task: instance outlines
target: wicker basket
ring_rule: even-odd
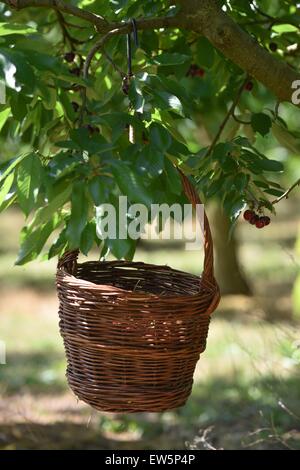
[[[78,252],[67,252],[58,263],[57,286],[60,304],[59,310],[61,334],[63,338],[68,362],[67,375],[69,385],[77,397],[98,410],[116,412],[159,412],[184,405],[191,392],[194,370],[200,354],[205,350],[210,318],[219,301],[219,290],[213,275],[213,247],[208,221],[205,215],[204,225],[205,245],[204,271],[201,278],[168,267],[134,262],[115,261],[111,262],[88,262],[77,264]],[[198,196],[186,177],[182,176],[184,190],[193,205],[200,203]]]

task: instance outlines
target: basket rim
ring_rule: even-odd
[[[67,271],[66,266],[58,267],[57,274],[60,283],[61,281],[76,285],[76,287],[88,288],[88,287],[98,291],[105,290],[107,295],[124,295],[132,300],[136,299],[137,300],[148,298],[152,300],[169,301],[175,297],[177,301],[180,300],[185,301],[206,295],[212,297],[218,294],[219,290],[216,282],[213,283],[202,275],[200,276],[183,271],[175,269],[167,265],[160,265],[142,262],[140,261],[129,261],[115,260],[111,261],[86,261],[82,263],[78,263],[78,267],[89,264],[98,264],[109,265],[117,267],[125,267],[137,269],[144,266],[152,268],[155,270],[164,269],[164,270],[192,278],[199,283],[199,292],[188,294],[171,294],[161,295],[149,292],[140,292],[129,289],[125,289],[108,284],[97,284],[91,281],[85,280]],[[201,286],[204,282],[205,287],[204,291],[201,290]]]

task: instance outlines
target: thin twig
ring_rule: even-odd
[[[83,44],[84,42],[72,37],[67,29],[65,20],[62,14],[59,10],[56,10],[56,14],[61,28],[64,40],[68,40],[68,41],[70,44],[72,50],[75,50],[75,44]]]
[[[233,119],[237,122],[241,124],[247,125],[251,125],[251,122],[249,121],[245,121],[236,116],[234,112],[232,114]]]
[[[113,60],[110,55],[106,52],[104,48],[102,49],[102,53],[111,64],[112,66],[120,76],[122,80],[124,78],[126,74]]]
[[[300,177],[289,189],[284,192],[281,196],[274,200],[272,202],[273,205],[278,203],[282,200],[286,198],[287,199],[290,193],[298,186],[300,186]]]
[[[88,79],[89,68],[93,58],[95,55],[99,50],[103,50],[103,48],[105,44],[110,38],[110,37],[115,35],[120,34],[120,28],[117,28],[110,31],[103,36],[96,42],[87,55],[83,69],[83,75],[84,79]],[[127,27],[126,23],[123,27]]]
[[[83,76],[84,80],[87,80],[89,75],[89,69],[92,61],[95,55],[98,51],[102,50],[102,54],[105,43],[114,35],[120,34],[120,29],[118,28],[113,30],[112,30],[107,33],[98,40],[91,49],[88,54],[84,63],[83,70]],[[81,95],[82,99],[82,103],[79,121],[80,127],[83,123],[84,114],[86,107],[86,87],[83,86]],[[123,27],[128,27],[125,23]]]
[[[205,156],[206,157],[210,156],[214,148],[218,142],[223,132],[226,125],[230,118],[231,117],[233,116],[235,109],[239,102],[241,96],[246,84],[249,80],[249,76],[247,74],[247,76],[240,87],[236,96],[225,117],[219,128],[219,129],[216,135]]]

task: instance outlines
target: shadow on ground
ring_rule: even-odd
[[[6,422],[0,423],[0,448],[5,449],[162,449],[237,449],[245,448],[254,449],[300,449],[300,419],[297,415],[297,406],[300,400],[299,375],[282,380],[272,376],[263,377],[259,380],[244,384],[242,380],[226,380],[217,378],[206,383],[199,383],[194,386],[193,393],[186,406],[174,412],[158,413],[144,413],[129,415],[117,415],[96,412],[91,415],[91,409],[82,403],[76,404],[76,400],[70,395],[61,402],[58,393],[54,406],[45,398],[44,404],[46,420],[41,411],[39,415],[33,413],[34,401],[27,403],[26,420],[17,416]],[[13,396],[2,399],[2,406],[5,406],[5,400],[14,400]],[[40,411],[43,407],[42,395],[39,399]],[[35,384],[30,386],[30,391],[35,392]]]
[[[66,367],[66,362],[63,352],[59,353],[56,349],[55,351],[45,347],[45,351],[31,352],[17,352],[9,353],[7,360],[7,365],[1,366],[0,373],[0,390],[4,388],[4,394],[9,395],[22,391],[22,393],[30,392],[33,396],[51,392],[55,394],[65,391],[67,387],[62,372]]]

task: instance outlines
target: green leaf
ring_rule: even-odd
[[[0,208],[4,202],[5,202],[13,183],[15,175],[12,173],[7,176],[7,177],[1,185],[0,188]]]
[[[200,37],[197,42],[196,45],[196,55],[197,65],[203,66],[209,68],[213,66],[215,58],[215,50],[214,48],[208,40],[208,39],[204,37]]]
[[[271,118],[267,115],[263,113],[255,113],[257,114],[252,114],[251,123],[251,125],[254,131],[259,133],[263,136],[267,135],[269,133],[272,126],[272,122]]]
[[[80,250],[83,254],[87,256],[93,245],[95,240],[96,232],[96,228],[95,223],[91,222],[86,225],[86,226],[83,231],[81,237],[80,246]]]
[[[279,34],[290,33],[298,33],[299,29],[295,26],[289,23],[285,24],[276,24],[272,26],[272,28],[275,32]]]
[[[121,259],[126,257],[129,252],[131,251],[132,245],[133,244],[135,244],[135,241],[128,238],[126,239],[108,239],[106,240],[106,244],[109,248],[111,252],[117,259]]]
[[[129,92],[128,96],[136,112],[141,113],[143,113],[145,104],[145,98],[144,98],[142,90],[140,86],[140,82],[135,78],[133,78],[130,83]]]
[[[112,8],[116,14],[120,13],[121,12],[123,8],[127,6],[128,0],[109,0],[110,8]]]
[[[235,176],[233,181],[235,186],[238,191],[243,192],[246,188],[248,184],[250,176],[244,173],[239,173],[239,174]]]
[[[70,136],[72,140],[77,146],[79,148],[92,154],[98,154],[113,150],[114,146],[106,141],[100,134],[91,136],[89,133],[88,129],[84,128],[78,128],[80,129],[75,129],[70,132]]]
[[[1,131],[7,120],[11,113],[11,108],[6,108],[0,112],[0,131]]]
[[[86,185],[84,181],[80,181],[74,183],[72,190],[71,205],[71,214],[70,219],[68,223],[66,235],[68,240],[70,249],[80,248],[80,244],[81,236],[87,222],[88,206],[86,195]]]
[[[17,196],[15,193],[10,193],[6,198],[0,207],[0,213],[7,209],[9,207],[16,202]]]
[[[161,107],[162,109],[171,110],[183,116],[183,109],[182,104],[178,97],[170,93],[163,91],[157,91],[153,90],[154,97],[153,102],[154,106],[158,107],[159,108]]]
[[[60,233],[56,240],[55,241],[52,245],[48,253],[48,259],[50,259],[54,257],[55,256],[62,254],[66,248],[67,243],[66,236],[66,229],[64,228]]]
[[[92,197],[95,206],[98,206],[104,203],[106,198],[105,197],[105,184],[103,180],[100,176],[95,176],[94,178],[89,181],[89,191]]]
[[[17,167],[28,154],[23,154],[18,157],[11,160],[11,162],[2,174],[0,172],[0,183]]]
[[[216,180],[215,179],[209,187],[206,193],[206,196],[209,198],[215,195],[220,192],[223,186],[224,182],[224,177],[221,177]]]
[[[26,85],[30,90],[34,89],[36,82],[34,72],[23,53],[16,51],[12,49],[5,48],[1,48],[0,57],[0,72],[2,68],[2,75],[6,76],[6,81],[9,87],[15,89],[19,92],[17,85],[22,84]],[[14,84],[14,82],[8,74],[8,70],[16,70],[14,76],[16,78],[17,84]]]
[[[24,158],[18,167],[17,178],[17,191],[18,201],[23,212],[28,216],[32,209],[36,200],[37,195],[39,187],[41,183],[41,178],[42,168],[41,163],[39,157],[35,154],[31,154]]]
[[[213,150],[212,154],[212,158],[213,160],[217,160],[221,163],[222,163],[226,162],[227,158],[228,158],[230,153],[234,150],[236,146],[231,142],[226,142],[222,143],[222,142],[216,145]]]
[[[177,53],[163,53],[159,55],[150,60],[150,62],[156,65],[163,66],[168,66],[181,65],[191,59],[188,55]]]
[[[62,91],[61,91],[59,95],[60,100],[62,104],[67,117],[71,122],[74,122],[76,118],[76,115],[74,111],[73,107],[69,98],[68,94]]]
[[[14,23],[0,23],[0,36],[4,36],[8,35],[17,34],[23,35],[28,33],[29,34],[33,34],[36,30],[32,27]]]
[[[52,110],[55,108],[57,100],[57,91],[55,88],[51,88],[40,81],[38,84],[39,92],[42,98],[42,103],[44,108],[48,110]]]
[[[222,169],[225,173],[232,173],[237,171],[238,169],[238,165],[235,159],[229,155],[228,155],[224,161],[220,163],[220,165]]]
[[[130,167],[123,162],[119,161],[120,162],[115,162],[112,171],[115,177],[117,183],[121,191],[125,195],[127,195],[130,201],[144,204],[147,206],[151,205],[152,201],[152,196],[150,191],[145,186],[142,178],[138,175],[134,173]]]
[[[51,234],[57,227],[61,222],[61,220],[58,214],[52,214],[51,219],[45,224],[41,226],[34,230],[31,230],[30,227],[26,227],[22,230],[21,235],[21,244],[19,252],[18,257],[15,263],[17,265],[22,265],[34,259],[39,255],[45,244]]]
[[[139,168],[146,169],[148,173],[152,176],[158,176],[163,172],[164,168],[164,160],[165,160],[163,152],[152,146],[152,144],[147,144],[141,151],[138,160],[138,164]]]
[[[267,189],[265,189],[264,192],[271,195],[279,197],[283,195],[284,193],[284,191],[283,190],[279,190],[271,188]]]
[[[24,97],[21,93],[14,92],[11,97],[10,103],[11,105],[11,111],[13,115],[14,118],[18,121],[22,121],[27,114],[27,103]]]
[[[161,152],[162,153],[168,150],[170,146],[172,143],[172,138],[168,131],[161,125],[157,123],[153,123],[150,127],[150,137],[151,145]]]
[[[167,157],[165,160],[165,172],[167,180],[167,185],[170,192],[175,194],[177,195],[181,195],[183,191],[181,179],[178,171],[170,161]]]
[[[159,47],[159,37],[157,32],[150,30],[146,30],[141,32],[140,39],[140,46],[143,50],[149,54],[153,51],[158,49]]]
[[[52,214],[60,210],[69,199],[72,192],[72,186],[70,185],[66,187],[65,186],[66,183],[64,183],[64,189],[57,194],[50,200],[46,206],[39,208],[36,212],[35,216],[30,224],[30,228],[36,227],[41,225],[48,221],[51,218]]]
[[[260,159],[257,163],[258,167],[265,171],[276,172],[282,172],[284,169],[284,167],[282,163],[278,161],[265,158],[264,159]]]

